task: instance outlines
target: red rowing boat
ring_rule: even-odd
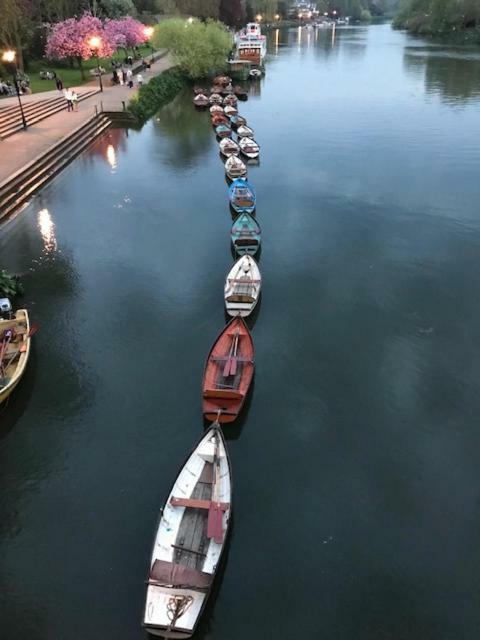
[[[235,316],[228,324],[217,339],[210,352],[205,367],[203,385],[203,413],[206,419],[212,421],[217,420],[221,423],[231,422],[235,420],[242,407],[254,373],[254,345],[249,331],[243,319]]]

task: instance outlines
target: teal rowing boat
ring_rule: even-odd
[[[261,228],[257,221],[248,213],[241,213],[235,220],[232,226],[231,233],[231,239],[235,250],[238,255],[255,255],[260,245],[261,237]]]

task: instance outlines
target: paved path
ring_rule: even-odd
[[[95,112],[95,106],[99,111],[102,101],[105,109],[119,109],[123,100],[127,103],[136,92],[136,88],[130,89],[126,86],[109,86],[111,74],[103,76],[104,84],[104,91],[80,102],[77,113],[64,111],[57,113],[18,133],[0,142],[0,185],[8,180],[10,176],[37,157],[43,154],[46,150],[66,136],[71,131],[90,119]],[[149,71],[141,72],[145,82],[171,67],[172,63],[168,56],[164,56],[154,63]],[[49,91],[22,97],[22,101],[28,102],[59,95],[58,91]],[[4,99],[0,103],[0,108],[17,103],[17,97]],[[79,91],[99,84],[97,79],[78,88]]]

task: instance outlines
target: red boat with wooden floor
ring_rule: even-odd
[[[212,422],[217,420],[221,423],[226,423],[234,421],[242,408],[252,380],[254,371],[254,348],[253,341],[247,326],[242,318],[236,317],[227,324],[210,351],[205,367],[203,385],[203,413],[205,418]]]

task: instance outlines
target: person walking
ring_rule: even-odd
[[[131,69],[129,67],[126,72],[128,86],[129,88],[133,88],[133,73]]]
[[[63,92],[65,100],[66,100],[67,104],[67,112],[73,111],[72,92],[69,88],[65,88]]]
[[[62,91],[63,89],[63,83],[61,78],[59,77],[61,76],[57,76],[55,80],[56,87],[58,91]]]
[[[78,111],[78,95],[76,91],[74,90],[73,89],[71,93],[72,101],[72,110],[76,112]]]
[[[141,73],[138,73],[136,77],[137,83],[139,88],[140,87],[143,85],[143,77]]]
[[[127,84],[127,69],[126,71],[123,67],[122,70],[122,74],[123,84]]]

